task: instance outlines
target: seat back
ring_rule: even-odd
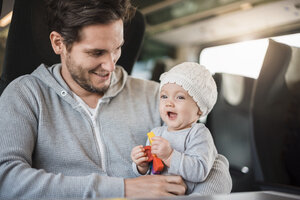
[[[2,6],[3,0],[0,0],[0,16],[2,12]]]
[[[233,185],[232,192],[248,191],[253,190],[253,183],[254,177],[253,173],[250,135],[250,102],[254,79],[237,75],[221,73],[217,73],[213,76],[216,81],[218,90],[218,99],[213,109],[207,119],[207,126],[210,130],[214,139],[215,144],[219,153],[224,155],[229,160],[230,166],[230,172],[232,177]]]
[[[45,14],[46,10],[44,6],[44,1],[38,0],[15,0],[12,19],[7,40],[4,60],[2,73],[0,81],[0,95],[1,95],[5,87],[14,79],[22,75],[31,73],[35,69],[42,63],[50,65],[60,62],[59,56],[54,53],[51,46],[48,29],[46,23]],[[130,21],[124,25],[124,38],[125,42],[122,48],[122,54],[117,64],[123,66],[130,75],[133,65],[138,57],[145,31],[145,23],[143,15],[138,10],[135,17]]]
[[[296,106],[292,110],[289,108],[295,96],[294,92],[288,86],[286,77],[288,70],[293,64],[292,59],[298,59],[297,67],[299,73],[299,58],[300,54],[292,56],[292,47],[270,40],[269,39],[269,44],[263,64],[260,74],[254,85],[254,90],[252,98],[251,112],[253,127],[253,139],[256,150],[259,166],[258,171],[261,171],[261,175],[256,177],[256,180],[261,182],[264,184],[278,184],[291,185],[291,177],[288,171],[285,155],[288,145],[287,139],[292,133],[289,128],[287,117],[300,106],[300,101],[296,102]],[[293,163],[299,166],[300,160],[299,158],[300,148],[298,148],[298,152],[293,152],[296,156]],[[299,88],[300,73],[296,74],[296,78],[298,75],[298,80],[293,78],[292,88],[295,86]],[[297,95],[299,95],[299,90],[295,89]],[[299,124],[300,121],[295,121],[294,124]],[[298,143],[300,136],[300,132],[298,132]],[[298,113],[298,120],[299,118],[299,111]]]
[[[285,166],[287,170],[287,173],[290,179],[290,184],[294,186],[300,187],[300,155],[299,157],[300,149],[300,90],[300,48],[291,47],[292,53],[288,68],[285,74],[285,81],[291,97],[288,102],[287,113],[286,111],[285,120],[287,128],[286,143],[285,147],[283,151],[284,153],[283,157]]]
[[[154,67],[153,68],[152,73],[151,80],[158,82],[160,82],[159,77],[160,79],[160,75],[164,73],[167,69],[167,67],[165,61],[161,60],[157,60],[155,63]]]

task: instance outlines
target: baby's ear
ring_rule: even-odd
[[[203,114],[201,110],[199,109],[198,108],[198,113],[196,113],[200,116]]]

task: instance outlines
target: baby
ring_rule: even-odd
[[[185,181],[187,185],[187,190],[186,194],[191,194],[196,184],[204,181],[208,175],[217,156],[217,152],[210,131],[201,123],[197,123],[201,116],[206,116],[212,109],[217,99],[217,91],[215,82],[211,74],[205,67],[193,62],[185,62],[174,67],[169,71],[162,74],[160,78],[160,104],[159,109],[162,120],[165,122],[165,126],[153,128],[152,132],[157,136],[152,137],[152,142],[151,153],[155,155],[162,160],[165,166],[161,174],[167,174],[180,175]],[[143,146],[141,145],[132,148],[131,157],[133,161],[133,170],[137,176],[148,174],[150,173],[148,158]],[[149,138],[146,144],[149,145]]]

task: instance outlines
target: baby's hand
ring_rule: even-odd
[[[168,160],[171,155],[173,151],[168,140],[164,139],[165,138],[158,136],[156,136],[152,138],[152,142],[151,153],[157,155],[157,157],[163,160],[164,161]]]
[[[149,163],[147,162],[148,158],[145,152],[145,150],[142,145],[140,145],[135,147],[134,147],[131,152],[131,158],[136,165],[143,167],[148,167]]]

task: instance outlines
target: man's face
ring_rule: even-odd
[[[115,65],[121,54],[121,47],[123,44],[123,23],[121,19],[112,23],[105,25],[92,25],[84,27],[79,34],[80,34],[80,42],[73,42],[72,48],[68,51],[65,46],[62,55],[61,53],[62,67],[62,75],[69,86],[75,93],[96,93],[102,96],[108,88],[110,84],[112,72],[115,70]]]

